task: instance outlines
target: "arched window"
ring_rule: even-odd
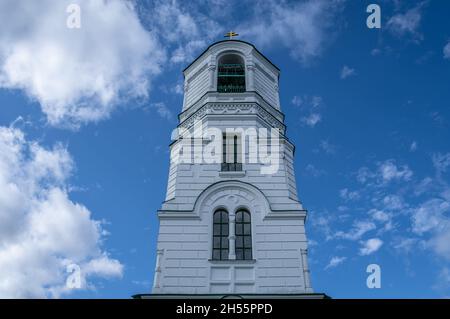
[[[228,213],[224,210],[217,210],[213,216],[213,243],[212,260],[227,260],[229,255],[229,224]]]
[[[252,248],[251,225],[251,217],[249,212],[245,210],[240,210],[236,212],[235,225],[235,231],[236,239],[235,246],[236,260],[252,260]]]
[[[233,54],[228,54],[221,57],[218,62],[218,70],[217,91],[221,93],[238,93],[245,92],[245,66],[244,61],[239,55]]]

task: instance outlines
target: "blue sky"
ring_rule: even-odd
[[[164,198],[167,178],[170,135],[182,106],[182,69],[211,43],[223,39],[223,34],[232,29],[240,34],[240,39],[254,43],[281,71],[280,85],[281,107],[286,116],[289,137],[296,146],[295,163],[300,199],[308,210],[307,231],[310,242],[309,259],[314,290],[334,297],[379,298],[388,297],[441,298],[450,296],[450,144],[449,140],[450,98],[450,3],[442,1],[348,1],[244,2],[215,0],[211,2],[143,1],[128,2],[118,1],[44,1],[38,6],[31,1],[1,1],[0,18],[6,26],[0,32],[0,190],[0,297],[129,298],[132,294],[150,292],[155,262],[155,246],[158,227],[156,212]],[[71,263],[82,265],[83,289],[68,290],[64,286],[67,277],[66,266]],[[382,272],[382,289],[367,289],[366,284],[366,266],[373,263],[379,264]],[[382,10],[382,29],[368,29],[366,8],[369,3],[378,3]],[[72,2],[81,7],[81,29],[68,29],[66,8]]]

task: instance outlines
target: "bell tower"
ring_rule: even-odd
[[[184,70],[184,99],[178,125],[172,135],[170,165],[166,197],[158,213],[160,223],[157,247],[157,256],[152,294],[139,296],[152,298],[168,294],[213,296],[238,295],[244,297],[248,295],[320,298],[325,295],[313,293],[307,259],[307,240],[305,232],[306,212],[298,198],[294,170],[294,146],[285,135],[286,129],[279,99],[279,82],[280,70],[251,44],[243,41],[232,39],[233,33],[229,39],[212,44]]]

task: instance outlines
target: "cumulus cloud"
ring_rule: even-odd
[[[314,96],[305,95],[301,96],[294,96],[291,101],[293,105],[298,107],[302,111],[303,115],[300,120],[303,124],[310,127],[314,127],[322,120],[322,116],[320,112],[323,103],[323,99],[319,96]]]
[[[387,195],[383,197],[382,202],[385,209],[391,211],[400,210],[404,208],[406,204],[405,203],[402,196],[394,194],[395,195]]]
[[[443,154],[439,153],[435,154],[433,154],[432,159],[432,161],[438,175],[442,175],[441,174],[446,172],[448,167],[450,166],[450,153]]]
[[[52,148],[46,148],[33,141],[28,141],[21,130],[10,127],[0,127],[0,285],[0,298],[30,298],[57,297],[71,290],[65,285],[68,276],[67,269],[68,265],[77,264],[81,269],[81,288],[87,288],[91,285],[89,279],[95,277],[122,276],[123,267],[120,262],[110,257],[100,246],[105,233],[101,222],[92,219],[90,211],[84,206],[71,200],[67,190],[67,180],[73,170],[74,164],[69,152],[61,145],[57,144]]]
[[[262,48],[286,47],[294,58],[307,65],[313,59],[321,55],[325,48],[331,43],[338,25],[337,21],[338,14],[343,8],[345,1],[341,0],[306,0],[293,3],[288,1],[258,0],[247,3],[232,0],[226,1],[222,0],[189,2],[172,0],[168,1],[156,0],[158,1],[145,1],[144,5],[138,5],[139,11],[146,21],[151,29],[160,30],[161,41],[169,48],[170,61],[174,63],[188,63],[204,48],[210,43],[224,34],[226,26],[234,26],[239,31],[241,39],[253,42]],[[236,19],[233,14],[237,7],[242,11],[248,12],[247,19],[243,22]]]
[[[2,31],[0,35],[0,88],[23,90],[30,99],[38,102],[49,123],[53,125],[66,125],[72,127],[77,127],[82,124],[107,118],[120,101],[131,98],[147,98],[152,77],[160,72],[160,65],[164,60],[165,54],[155,35],[143,28],[131,2],[116,0],[107,1],[97,0],[81,0],[77,1],[81,8],[81,28],[69,29],[66,24],[67,17],[66,8],[71,2],[46,0],[38,1],[14,0],[0,1],[0,19],[2,23]]]
[[[219,11],[214,9],[220,6],[225,9],[227,4],[210,2],[205,3],[197,2],[188,2],[172,0],[167,1],[161,0],[156,1],[149,1],[144,5],[139,7],[141,12],[151,29],[157,30],[163,44],[169,49],[170,62],[175,64],[184,63],[189,63],[219,35],[223,34],[224,30],[222,25],[219,22],[222,17],[221,12],[226,10]],[[209,14],[202,13],[206,9]]]
[[[334,268],[338,266],[344,262],[347,258],[348,257],[345,257],[333,256],[330,260],[329,262],[325,268],[325,270],[332,268]]]
[[[450,260],[450,203],[448,200],[440,198],[433,198],[418,206],[414,211],[412,215],[412,224],[413,232],[418,235],[425,236],[426,243],[425,246],[432,249],[435,254],[447,260]]]
[[[336,18],[337,14],[343,7],[345,1],[335,0],[330,1],[320,0],[296,2],[291,3],[284,1],[280,2],[276,1],[258,1],[254,4],[255,12],[255,17],[239,26],[239,30],[243,30],[242,35],[256,42],[259,46],[264,47],[277,45],[281,45],[288,48],[292,56],[304,64],[308,63],[313,59],[321,55],[325,47],[329,46],[333,32],[333,28],[336,28]]]
[[[332,217],[328,212],[322,213],[324,214],[319,214],[316,212],[311,212],[310,217],[311,215],[311,223],[313,227],[322,233],[325,237],[327,241],[332,239],[333,237],[331,224],[332,226]]]
[[[336,145],[331,144],[328,140],[322,140],[319,145],[320,147],[325,153],[330,154],[335,154],[337,149]]]
[[[390,221],[391,217],[390,214],[386,213],[383,211],[375,209],[371,209],[373,210],[369,211],[369,214],[372,215],[373,219],[380,222],[386,222]]]
[[[368,180],[373,178],[375,175],[369,168],[365,167],[360,167],[362,168],[359,168],[356,174],[356,177],[357,181],[363,184],[365,184]]]
[[[408,181],[411,177],[413,174],[412,172],[407,165],[405,165],[400,167],[396,165],[395,161],[391,160],[387,160],[379,165],[379,172],[381,177],[384,182],[388,182],[392,180],[403,180]]]
[[[423,9],[426,3],[427,2],[421,2],[415,7],[410,9],[403,13],[396,14],[389,19],[387,23],[387,27],[394,35],[401,36],[410,35],[415,41],[419,41],[423,39],[423,35],[418,31],[422,19]]]
[[[173,115],[172,111],[168,108],[164,102],[159,102],[157,103],[151,103],[149,106],[150,109],[155,109],[158,115],[162,118],[168,120],[172,119]]]
[[[341,79],[345,79],[356,74],[356,73],[355,69],[351,68],[346,65],[344,65],[341,71],[340,76]]]
[[[359,240],[363,235],[372,230],[376,229],[376,227],[374,223],[367,221],[355,221],[353,224],[352,228],[347,232],[341,231],[336,232],[335,237],[350,240]]]
[[[450,203],[442,199],[431,199],[420,205],[414,212],[412,217],[413,227],[413,231],[418,234],[422,234],[431,230],[439,230],[446,227],[448,222],[445,215],[450,209]]]
[[[413,173],[411,169],[406,165],[397,165],[395,160],[390,159],[383,162],[377,163],[377,170],[373,171],[366,167],[360,168],[357,173],[357,180],[361,183],[365,184],[371,180],[375,180],[379,186],[384,186],[390,182],[395,181],[408,181],[412,179]]]
[[[362,247],[360,249],[360,255],[364,256],[366,255],[370,255],[374,253],[380,249],[383,244],[383,242],[381,239],[377,238],[371,238],[366,241],[362,241],[361,243]]]
[[[317,113],[312,113],[308,115],[301,118],[301,121],[306,125],[310,127],[315,127],[321,120],[322,119],[321,114]]]
[[[394,228],[393,219],[393,215],[392,213],[388,213],[382,210],[376,209],[372,209],[367,213],[372,217],[373,221],[374,221],[382,225],[383,225],[383,227],[380,231],[380,232],[384,232],[392,230]]]
[[[360,194],[356,191],[350,191],[346,188],[342,189],[341,189],[339,193],[341,198],[342,198],[347,201],[349,201],[356,200],[360,198]]]
[[[416,195],[420,195],[425,193],[429,191],[435,186],[434,183],[433,179],[430,177],[424,177],[420,182],[415,185],[414,194]]]

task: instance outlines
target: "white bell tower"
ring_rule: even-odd
[[[324,294],[313,294],[307,259],[307,240],[304,226],[307,213],[298,198],[294,170],[294,146],[285,135],[284,115],[281,111],[279,97],[279,80],[280,70],[257,50],[252,44],[239,40],[229,39],[212,44],[184,70],[184,100],[178,126],[172,137],[173,141],[170,146],[171,158],[166,197],[158,213],[160,223],[157,247],[157,257],[152,294],[145,296],[149,298],[165,295],[204,295],[213,296],[238,295],[244,297],[249,295],[309,298],[322,298]]]

